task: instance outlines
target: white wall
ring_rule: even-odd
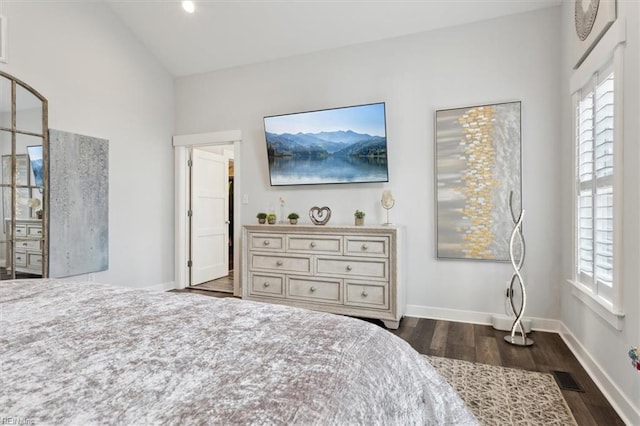
[[[108,7],[96,2],[3,2],[2,13],[8,19],[8,64],[0,64],[0,69],[15,76],[38,90],[49,102],[49,127],[108,139],[110,155],[109,270],[95,275],[95,280],[137,287],[173,282],[173,155],[171,143],[173,132],[173,79],[118,20]]]
[[[181,78],[176,81],[176,134],[186,134],[237,129],[242,130],[242,194],[248,195],[249,204],[242,206],[243,223],[255,223],[255,213],[273,208],[278,212],[278,197],[284,197],[288,211],[298,211],[308,224],[307,213],[312,206],[328,206],[333,210],[331,224],[351,224],[355,209],[365,210],[368,224],[384,222],[384,211],[379,203],[383,189],[393,189],[397,203],[391,214],[392,220],[407,226],[407,274],[408,298],[413,314],[442,312],[455,317],[455,310],[502,314],[504,288],[513,271],[507,263],[436,260],[434,222],[434,111],[440,109],[514,100],[522,100],[523,170],[523,196],[527,217],[525,225],[528,253],[525,265],[525,277],[530,292],[528,315],[535,317],[559,319],[560,239],[558,209],[560,195],[558,184],[560,160],[557,154],[559,135],[560,8],[552,8],[474,24],[254,65]],[[263,116],[366,103],[386,101],[390,183],[300,187],[269,187]]]
[[[624,70],[622,76],[616,76],[616,84],[621,82],[624,86],[623,116],[624,127],[623,238],[623,251],[616,254],[622,256],[622,276],[624,323],[621,332],[615,329],[572,294],[570,285],[565,281],[572,277],[573,264],[572,253],[572,194],[573,168],[572,111],[568,84],[572,71],[572,42],[575,35],[573,23],[573,2],[564,1],[562,8],[562,37],[563,43],[562,86],[562,131],[561,156],[563,167],[561,174],[562,203],[561,208],[563,260],[563,279],[557,283],[561,290],[561,318],[565,328],[565,337],[579,356],[592,376],[630,423],[634,425],[640,425],[640,374],[633,369],[627,353],[632,346],[640,347],[640,270],[640,224],[638,212],[640,207],[640,176],[638,168],[640,158],[638,117],[640,113],[639,57],[640,45],[638,28],[640,24],[640,3],[633,1],[618,1],[618,19],[626,21],[626,45],[624,53]]]

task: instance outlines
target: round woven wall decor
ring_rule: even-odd
[[[592,30],[597,15],[599,4],[599,0],[575,0],[575,11],[574,16],[576,32],[580,40],[583,41],[588,37]]]

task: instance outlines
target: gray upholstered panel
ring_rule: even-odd
[[[49,133],[50,141],[50,214],[49,237],[50,244],[49,259],[49,276],[58,278],[106,270],[108,266],[108,140],[59,131],[51,129]]]

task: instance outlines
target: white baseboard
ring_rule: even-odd
[[[406,311],[406,315],[414,317],[436,319],[468,323],[492,325],[492,317],[495,313],[478,312],[439,308],[416,305],[407,305]],[[532,330],[551,332],[559,332],[561,321],[541,318],[525,317],[531,321],[531,326]]]
[[[172,281],[170,282],[160,283],[158,284],[147,286],[143,288],[144,290],[155,291],[164,291],[173,290],[175,287],[175,283],[176,282]]]
[[[508,316],[504,314],[496,314],[491,316],[491,324],[494,329],[502,331],[511,331],[512,329],[515,318],[515,316]],[[531,330],[531,326],[532,322],[531,319],[524,317],[521,322],[525,332],[530,334]]]
[[[581,343],[565,325],[561,323],[562,325],[559,333],[561,337],[585,370],[618,414],[626,425],[640,425],[640,406],[635,406],[620,390],[617,385],[613,382],[609,376],[591,356]]]

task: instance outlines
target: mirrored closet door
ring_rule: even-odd
[[[2,220],[0,228],[0,280],[41,277],[48,277],[48,145],[47,100],[36,91],[24,83],[5,73],[0,72],[0,155],[1,177],[0,187]]]

